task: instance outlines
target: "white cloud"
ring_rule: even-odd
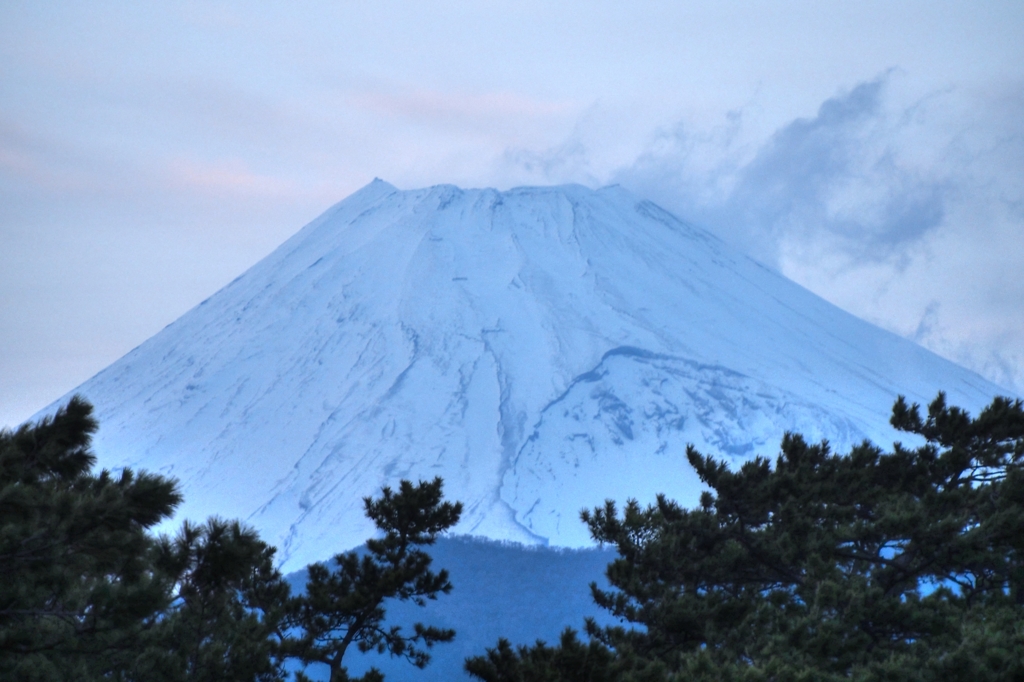
[[[861,84],[825,101],[814,116],[792,120],[755,145],[743,136],[743,111],[736,112],[716,128],[700,132],[677,126],[658,136],[635,162],[610,174],[611,178],[709,228],[843,308],[916,341],[1020,393],[1024,393],[1024,253],[1024,109],[1020,86],[1000,89],[995,97],[949,89],[907,102],[901,95],[902,78],[898,71]]]

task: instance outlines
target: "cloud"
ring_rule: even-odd
[[[889,256],[894,249],[913,241],[939,226],[944,214],[945,183],[922,170],[905,167],[890,142],[899,134],[900,123],[891,124],[882,112],[881,99],[885,78],[856,86],[850,92],[825,101],[814,118],[795,120],[776,132],[751,163],[742,168],[729,204],[744,212],[745,223],[777,240],[793,233],[824,232],[841,238],[858,259]]]
[[[555,122],[572,117],[579,109],[577,104],[569,100],[545,100],[510,91],[474,93],[452,91],[446,92],[421,88],[405,91],[389,91],[379,88],[356,91],[344,99],[356,108],[373,114],[438,129],[459,131],[462,135],[469,132],[489,138],[506,139],[529,130],[543,129]]]
[[[412,118],[445,119],[502,118],[512,116],[559,116],[570,112],[574,107],[573,103],[558,101],[546,101],[528,97],[512,92],[491,92],[476,94],[445,92],[420,89],[411,92],[398,94],[379,91],[364,91],[353,96],[353,102],[380,113],[405,116]]]
[[[570,136],[561,142],[539,151],[523,147],[507,148],[500,159],[500,166],[506,170],[509,179],[514,182],[531,184],[576,182],[589,185],[601,184],[600,179],[595,175],[590,150],[587,145],[581,123],[577,122]]]
[[[233,197],[256,197],[289,198],[301,192],[295,183],[278,177],[256,173],[240,159],[222,160],[207,162],[189,158],[179,158],[170,162],[166,169],[167,185],[182,191],[192,191],[207,195]]]
[[[700,130],[680,123],[661,130],[633,162],[610,172],[608,178],[664,205],[685,218],[706,227],[834,303],[866,319],[912,339],[1024,395],[1024,233],[1024,87],[1017,83],[985,91],[950,88],[907,99],[899,71],[891,71],[823,101],[813,116],[790,120],[759,140],[748,131],[746,109],[732,111],[719,125]]]
[[[9,200],[14,200],[15,189],[19,192],[52,192],[75,193],[102,190],[106,185],[88,165],[80,151],[61,139],[45,137],[4,117],[0,117],[0,194]]]
[[[630,166],[617,170],[611,178],[645,195],[652,195],[737,244],[743,244],[763,260],[777,266],[786,240],[827,240],[857,261],[888,259],[943,223],[950,183],[930,168],[909,164],[895,143],[914,122],[904,111],[893,112],[886,107],[885,94],[890,77],[889,73],[824,101],[814,117],[799,118],[784,125],[754,147],[741,144],[745,112],[733,111],[723,126],[709,132],[693,132],[680,125],[664,133]]]

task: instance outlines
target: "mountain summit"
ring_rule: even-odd
[[[459,532],[522,542],[570,546],[590,544],[577,512],[609,498],[651,500],[658,491],[692,505],[701,489],[685,458],[685,443],[733,460],[773,453],[784,430],[795,430],[844,448],[867,437],[888,445],[896,435],[884,423],[897,393],[922,403],[945,389],[953,403],[976,409],[1001,390],[980,377],[852,316],[656,206],[613,186],[595,191],[579,186],[470,190],[446,186],[404,192],[378,179],[325,212],[247,272],[76,390],[95,404],[101,427],[94,445],[104,467],[128,465],[178,477],[187,500],[179,515],[200,519],[212,514],[245,519],[278,548],[287,571],[360,544],[373,530],[363,515],[362,498],[402,479],[444,477],[446,495],[466,505]]]

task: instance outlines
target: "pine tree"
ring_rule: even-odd
[[[423,668],[430,658],[426,649],[454,638],[454,631],[416,623],[411,633],[403,632],[400,627],[384,625],[386,600],[412,601],[421,606],[441,593],[447,594],[452,588],[447,571],[430,571],[431,557],[420,547],[432,545],[439,534],[456,524],[463,510],[461,503],[442,502],[442,479],[436,478],[431,482],[412,483],[402,480],[397,494],[385,486],[379,499],[364,498],[367,517],[372,519],[384,536],[367,541],[365,554],[353,550],[333,557],[334,571],[322,562],[309,565],[305,594],[294,597],[289,607],[288,626],[302,632],[287,644],[290,654],[306,663],[321,663],[329,666],[331,682],[342,682],[350,679],[343,663],[346,653],[353,647],[363,652],[375,651],[405,658],[416,667]],[[362,679],[367,682],[384,679],[376,669],[371,669]]]
[[[539,639],[534,646],[520,646],[513,648],[507,639],[500,639],[495,649],[488,649],[485,656],[472,658],[466,661],[466,671],[485,682],[544,682],[550,680],[561,682],[618,682],[627,671],[616,659],[612,651],[596,640],[592,640],[588,643],[581,642],[573,629],[569,628],[562,633],[558,646],[549,646]]]
[[[284,679],[279,630],[291,589],[273,565],[274,548],[263,542],[255,531],[236,522],[212,518],[201,526],[186,521],[174,540],[161,538],[161,563],[164,571],[176,577],[169,604],[156,627],[145,634],[142,653],[124,674],[124,679],[145,682],[210,682],[221,680],[268,682]]]
[[[423,604],[452,589],[446,571],[432,572],[430,556],[422,549],[459,520],[462,504],[443,501],[441,479],[416,485],[402,480],[397,494],[385,487],[379,499],[365,498],[366,511],[383,535],[367,542],[367,553],[349,552],[335,556],[333,571],[325,564],[311,564],[306,593],[294,596],[273,563],[275,550],[239,522],[212,518],[202,525],[186,522],[175,538],[153,536],[147,531],[170,515],[181,500],[174,481],[155,475],[130,471],[91,473],[95,458],[88,446],[97,427],[89,404],[77,396],[51,418],[0,433],[0,679],[48,682],[52,680],[117,680],[121,682],[201,682],[219,680],[270,682],[284,679],[283,662],[290,658],[328,664],[332,681],[349,679],[342,662],[350,646],[404,657],[421,669],[430,660],[426,649],[454,638],[454,631],[416,624],[412,633],[385,624],[385,601],[395,599]],[[364,680],[383,679],[372,670]]]
[[[787,434],[775,463],[760,457],[735,470],[689,447],[687,458],[709,489],[697,509],[687,510],[662,496],[648,508],[630,500],[620,512],[614,503],[581,514],[595,540],[616,545],[619,557],[607,568],[611,591],[591,586],[596,602],[628,625],[608,627],[586,624],[592,645],[606,647],[610,666],[623,680],[944,679],[1000,680],[1024,678],[1024,409],[1020,401],[998,398],[975,419],[959,408],[948,407],[941,393],[922,419],[919,407],[898,399],[890,423],[926,441],[915,449],[896,444],[889,454],[866,442],[845,455],[834,454],[826,443],[811,445],[798,435]],[[501,663],[496,672],[513,670],[536,653],[528,648],[511,657],[499,649],[467,662],[467,670],[486,680],[517,679],[483,674],[482,662]],[[551,670],[536,680],[577,680]]]
[[[12,679],[31,680],[95,679],[117,669],[131,654],[140,635],[166,605],[171,577],[153,569],[158,544],[146,531],[171,514],[181,499],[172,481],[159,476],[131,471],[90,473],[95,459],[88,446],[96,425],[90,404],[75,396],[51,418],[10,431],[0,431],[0,670]]]

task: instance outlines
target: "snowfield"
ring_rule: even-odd
[[[361,499],[403,479],[444,477],[447,496],[465,503],[463,520],[454,532],[533,544],[579,547],[591,544],[577,512],[609,499],[650,501],[659,491],[692,506],[702,488],[685,460],[686,443],[737,462],[757,454],[774,455],[786,429],[829,440],[840,451],[866,438],[887,446],[898,437],[886,422],[897,393],[923,404],[945,389],[951,402],[976,410],[1004,391],[975,374],[838,309],[699,229],[615,186],[595,191],[579,186],[469,190],[446,186],[404,192],[378,179],[324,213],[240,277],[74,391],[94,403],[101,426],[94,447],[102,466],[145,468],[179,478],[186,500],[176,520],[217,515],[248,520],[278,549],[283,568],[290,571],[362,543],[372,532]]]

